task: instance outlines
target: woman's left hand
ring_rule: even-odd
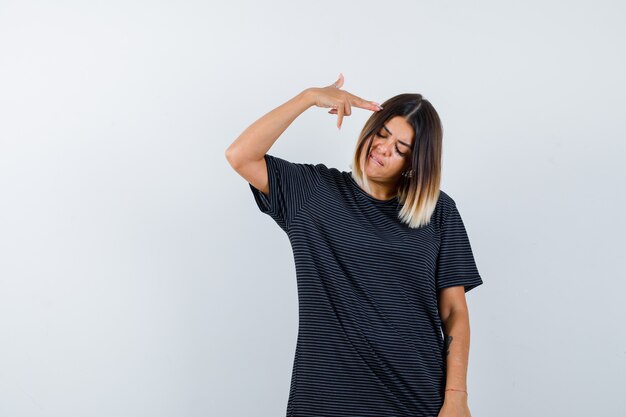
[[[446,396],[442,407],[437,417],[472,417],[467,403],[467,396],[463,393],[459,393],[458,397],[456,396]]]

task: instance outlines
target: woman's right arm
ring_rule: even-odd
[[[370,110],[377,111],[381,109],[377,103],[365,100],[346,91],[341,89],[344,79],[341,73],[339,79],[334,83],[324,88],[307,88],[285,103],[266,114],[249,126],[225,151],[226,158],[232,167],[253,186],[269,196],[269,189],[266,160],[264,156],[280,136],[299,115],[312,106],[331,108],[329,114],[338,114],[337,125],[340,129],[344,115],[350,117],[352,106]]]
[[[267,152],[281,135],[297,117],[314,104],[311,95],[311,90],[309,87],[288,101],[264,115],[248,127],[226,150],[225,155],[230,164],[235,168],[240,165],[248,162],[261,160]]]
[[[225,151],[226,158],[232,167],[236,171],[253,186],[269,196],[269,184],[266,163],[264,156],[280,136],[298,116],[314,104],[310,89],[306,89],[288,101],[263,116],[247,128]]]

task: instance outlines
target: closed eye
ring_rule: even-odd
[[[395,149],[396,153],[401,156],[403,157],[406,156],[406,153],[401,152],[396,143]],[[378,136],[385,139],[389,137],[385,136],[384,136],[380,134],[377,134],[377,136]]]

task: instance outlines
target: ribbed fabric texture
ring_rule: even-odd
[[[259,209],[271,217],[288,234],[295,261],[299,306],[299,328],[286,415],[292,417],[436,417],[443,403],[446,373],[443,331],[437,307],[437,290],[445,287],[463,285],[466,292],[482,283],[463,222],[453,199],[442,190],[430,224],[413,230],[397,218],[400,207],[398,199],[377,200],[360,188],[350,173],[320,164],[293,163],[266,153],[269,182],[269,197],[249,184]]]

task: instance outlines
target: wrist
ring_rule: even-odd
[[[459,402],[459,401],[463,402],[467,401],[468,394],[466,391],[454,390],[446,390],[445,393],[444,400],[450,402]]]
[[[310,87],[302,91],[299,95],[302,99],[303,102],[309,107],[311,107],[315,105],[315,92],[316,88],[314,87]]]
[[[447,391],[445,397],[443,398],[443,402],[448,404],[452,404],[467,405],[467,394],[466,396],[464,392],[461,392]]]

